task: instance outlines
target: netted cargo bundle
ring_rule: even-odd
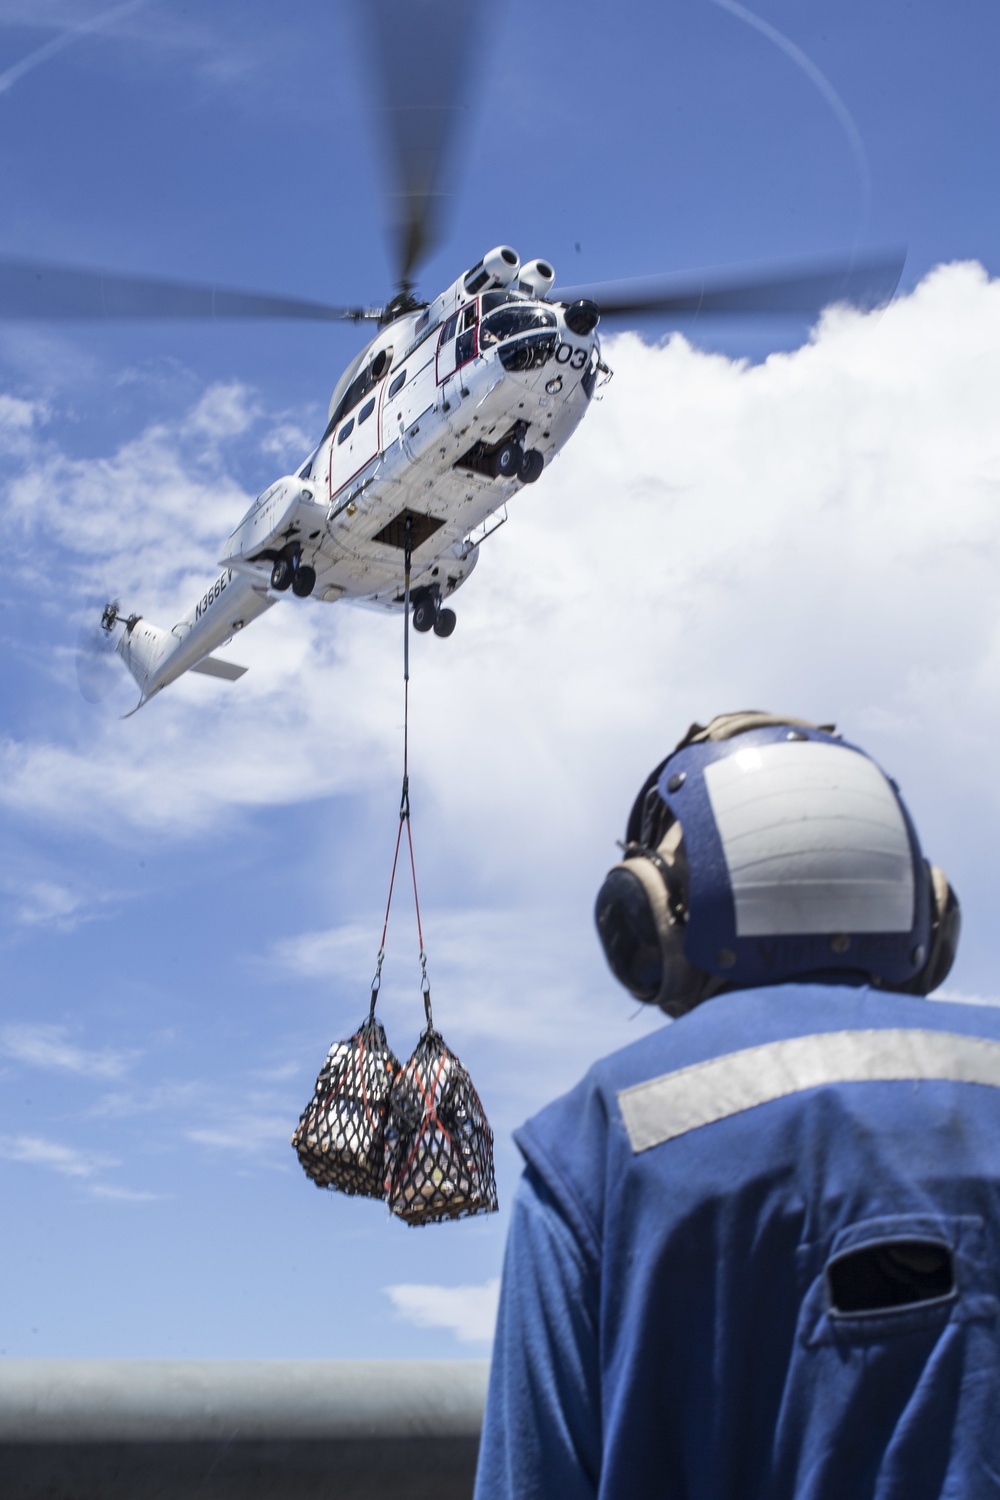
[[[391,1050],[381,1023],[374,1018],[374,1004],[367,1020],[348,1041],[334,1043],[319,1074],[313,1097],[302,1115],[291,1142],[306,1173],[320,1187],[338,1190],[347,1194],[384,1198],[385,1134],[390,1091],[401,1065]]]
[[[396,1077],[390,1097],[386,1139],[385,1193],[390,1210],[412,1226],[498,1210],[493,1160],[493,1134],[468,1073],[432,1026],[427,1027],[408,1063]]]

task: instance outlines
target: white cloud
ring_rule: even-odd
[[[357,981],[374,968],[373,934],[370,925],[350,923],[323,930],[307,932],[275,941],[268,956],[270,966],[275,973],[310,978],[330,975]]]
[[[30,452],[30,439],[47,418],[48,412],[43,404],[4,394],[0,396],[0,450],[8,455],[23,455]]]
[[[137,1190],[104,1183],[94,1183],[89,1186],[88,1191],[90,1196],[109,1201],[134,1203],[143,1202],[162,1201],[164,1195],[144,1190]]]
[[[165,1080],[142,1087],[115,1090],[102,1095],[86,1113],[93,1120],[126,1120],[140,1116],[158,1116],[170,1135],[216,1151],[234,1152],[242,1159],[280,1158],[284,1164],[286,1150],[301,1106],[279,1087],[301,1072],[301,1064],[287,1064],[220,1079]]]
[[[205,445],[207,411],[224,413],[231,429],[247,416],[239,387],[211,386],[181,423],[156,423],[106,458],[78,460],[61,453],[53,442],[39,442],[28,465],[9,483],[5,520],[9,543],[22,546],[21,573],[30,580],[49,562],[39,558],[32,542],[40,526],[51,526],[53,534],[71,540],[76,557],[76,577],[86,581],[105,576],[114,588],[127,592],[143,583],[147,592],[157,579],[162,590],[151,598],[166,610],[171,592],[183,609],[191,601],[178,591],[186,585],[193,594],[196,575],[213,566],[228,529],[248,506],[250,497],[227,475],[213,444]]]
[[[480,568],[456,601],[460,624],[452,639],[413,638],[410,761],[413,823],[436,1017],[476,1075],[485,1051],[515,1060],[496,1105],[496,1129],[531,1095],[569,1083],[599,1034],[610,1046],[652,1023],[624,1004],[613,1014],[588,910],[639,781],[693,718],[740,706],[767,706],[841,724],[900,778],[931,855],[959,876],[969,798],[982,822],[998,815],[994,747],[1000,734],[1000,616],[995,605],[1000,487],[1000,286],[971,264],[942,268],[880,316],[834,310],[805,347],[753,366],[700,352],[678,337],[655,348],[628,334],[605,343],[616,377],[551,470],[510,504],[511,521],[484,545]],[[288,599],[244,634],[234,655],[252,668],[236,686],[186,678],[125,724],[94,715],[77,702],[69,662],[55,662],[57,714],[0,740],[0,802],[19,818],[112,839],[198,837],[233,826],[241,810],[346,794],[365,799],[372,839],[346,849],[333,813],[317,807],[316,823],[330,818],[329,846],[366,876],[379,860],[387,881],[398,802],[401,740],[400,621],[370,612]],[[34,514],[75,542],[80,573],[112,551],[112,565],[133,569],[127,602],[164,623],[174,619],[212,570],[227,526],[249,499],[228,473],[225,444],[207,455],[196,417],[158,423],[103,460],[71,460],[43,436],[9,494],[6,527],[29,571]],[[264,956],[275,974],[358,987],[346,1026],[363,1018],[381,919],[366,908],[341,911],[334,925],[276,937]],[[401,1052],[419,1026],[411,898],[405,866],[397,889],[381,1008]],[[264,1152],[286,1104],[262,1101],[239,1118],[208,1094],[201,1115],[183,1121],[203,1146]],[[215,400],[255,419],[234,441],[244,448],[274,420],[228,386]],[[108,1109],[143,1107],[117,1096]]]
[[[136,1054],[107,1049],[92,1051],[77,1046],[68,1039],[68,1030],[63,1026],[34,1023],[22,1023],[0,1026],[0,1053],[16,1061],[45,1070],[68,1072],[98,1079],[113,1079],[124,1075]]]
[[[450,1287],[426,1284],[402,1284],[387,1286],[385,1290],[400,1317],[422,1328],[440,1328],[452,1331],[460,1342],[470,1343],[489,1342],[493,1337],[499,1297],[499,1278],[493,1278],[480,1285],[462,1285]]]
[[[252,425],[258,413],[252,393],[246,386],[236,381],[216,384],[208,388],[189,414],[186,425],[189,430],[216,443],[244,434]]]
[[[216,1079],[167,1080],[106,1093],[87,1110],[88,1119],[98,1121],[129,1120],[138,1117],[155,1117],[155,1138],[172,1143],[187,1142],[216,1153],[226,1153],[236,1159],[237,1167],[283,1167],[292,1165],[290,1139],[307,1093],[299,1100],[289,1081],[302,1073],[301,1063],[255,1069]]]
[[[53,925],[66,926],[78,919],[84,902],[80,896],[55,882],[41,880],[27,883],[21,890],[15,918],[24,925]]]
[[[271,1087],[255,1088],[240,1078],[225,1085],[203,1086],[201,1101],[187,1105],[181,1129],[185,1139],[213,1151],[229,1153],[241,1164],[248,1164],[252,1157],[257,1164],[288,1166],[292,1161],[290,1141],[303,1100],[296,1105],[289,1090],[280,1090],[279,1084],[288,1080],[269,1080]]]
[[[289,1142],[297,1120],[285,1114],[267,1114],[250,1108],[221,1110],[218,1123],[186,1131],[186,1138],[194,1143],[218,1150],[236,1153],[240,1158],[273,1154],[278,1144]]]
[[[85,1151],[40,1137],[23,1135],[0,1137],[0,1157],[12,1161],[45,1168],[73,1178],[90,1178],[96,1173],[116,1165],[115,1161],[102,1155]]]
[[[143,1190],[132,1189],[100,1180],[100,1175],[121,1163],[101,1153],[81,1149],[37,1136],[0,1136],[0,1159],[44,1169],[73,1179],[87,1196],[108,1201],[127,1202],[144,1202],[158,1200],[162,1195]]]
[[[316,431],[306,431],[300,422],[291,419],[277,422],[266,431],[260,440],[259,448],[262,453],[275,456],[278,460],[284,463],[290,462],[300,464],[315,445]]]
[[[572,1045],[566,1033],[570,1016],[581,1022],[592,1002],[580,985],[580,969],[593,969],[597,951],[586,907],[574,917],[555,918],[555,902],[533,911],[530,906],[449,908],[437,903],[428,922],[428,951],[433,992],[443,998],[435,1008],[436,1020],[460,1049],[472,1038],[511,1047],[526,1067],[529,1055],[549,1067],[552,1059]],[[373,925],[354,923],[326,931],[307,933],[279,941],[271,951],[270,966],[277,977],[325,978],[356,994],[356,1021],[366,1013],[378,934]],[[400,1025],[421,1025],[415,933],[411,945],[403,933],[390,944],[378,1006],[385,1022],[393,1021],[393,1043]],[[412,923],[412,909],[393,918],[403,926]],[[661,1024],[658,1011],[642,1024]],[[409,893],[404,886],[398,896],[404,907]]]
[[[87,1112],[94,1118],[121,1119],[144,1114],[176,1114],[188,1120],[193,1110],[204,1108],[208,1090],[205,1084],[196,1080],[179,1081],[171,1080],[139,1088],[117,1090],[103,1095]]]
[[[963,760],[989,801],[997,795],[986,749],[1000,728],[1000,624],[994,611],[1000,459],[994,414],[1000,401],[1000,287],[974,265],[943,267],[880,316],[833,310],[805,347],[755,366],[696,351],[679,336],[656,348],[629,334],[606,342],[617,376],[550,472],[511,504],[511,522],[486,543],[477,575],[456,601],[460,628],[448,643],[420,637],[413,649],[411,772],[418,860],[428,840],[490,889],[541,890],[609,847],[635,783],[693,717],[750,703],[838,721],[905,774],[923,765],[922,744]],[[294,601],[282,603],[239,640],[238,657],[252,669],[236,686],[186,678],[124,726],[64,711],[47,731],[9,733],[0,744],[0,799],[20,815],[120,839],[136,828],[199,836],[240,809],[347,793],[396,797],[400,743],[399,622],[367,612]],[[199,445],[197,416],[152,427],[105,460],[72,460],[44,443],[9,492],[8,523],[22,537],[41,523],[75,539],[81,569],[104,561],[130,604],[169,624],[210,574],[227,528],[250,498]],[[343,961],[355,938],[343,931],[300,955],[299,964]],[[239,429],[254,399],[227,386],[211,397]],[[73,694],[67,658],[61,692]]]
[[[301,1069],[301,1063],[292,1059],[283,1063],[276,1063],[270,1066],[253,1070],[253,1076],[267,1083],[282,1083],[299,1076]]]
[[[597,1053],[624,1045],[665,1024],[661,1011],[633,1003],[613,981],[601,957],[590,914],[593,892],[615,852],[611,847],[606,858],[600,847],[582,875],[567,869],[543,894],[527,885],[505,892],[510,906],[454,908],[439,900],[428,903],[424,918],[435,1024],[471,1074],[499,1141],[545,1098],[572,1086]],[[367,1017],[370,980],[379,928],[373,922],[366,932],[359,925],[291,938],[277,946],[285,961],[269,961],[277,983],[298,976],[324,980],[321,999],[304,1002],[315,1019],[307,1030],[316,1051],[303,1055],[316,1076],[326,1045],[349,1034]],[[415,934],[392,926],[377,1009],[394,1052],[405,1061],[424,1024]],[[334,987],[337,1020],[331,1018],[326,986]],[[404,926],[412,924],[412,907]]]
[[[62,932],[71,931],[83,923],[95,919],[107,911],[108,893],[103,891],[95,894],[92,890],[74,890],[56,880],[24,878],[5,881],[7,891],[12,902],[14,922],[25,927],[46,927]]]
[[[137,61],[136,45],[146,44],[141,56],[148,67],[179,52],[187,54],[206,78],[245,82],[248,73],[263,66],[263,59],[241,43],[239,31],[224,40],[199,17],[170,12],[153,0],[120,0],[83,16],[74,0],[2,0],[0,7],[0,28],[27,29],[32,40],[38,32],[55,33],[39,46],[24,47],[0,77],[0,93],[8,92],[34,71],[79,42],[91,39],[91,47],[83,54],[89,65],[117,65],[118,55],[112,48],[97,49],[93,41],[129,41],[129,60],[134,68]]]

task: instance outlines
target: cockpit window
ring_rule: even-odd
[[[369,394],[389,370],[392,359],[392,350],[391,346],[377,353],[371,363],[366,363],[347,387],[330,416],[327,432],[331,432],[342,416],[350,411]]]
[[[370,366],[366,366],[349,385],[331,415],[329,427],[332,429],[343,415],[357,405],[371,388],[374,383],[372,379]]]
[[[529,330],[555,328],[556,324],[555,314],[534,304],[506,305],[484,317],[480,325],[480,347],[484,349]],[[488,297],[483,297],[484,305]]]
[[[524,295],[518,292],[507,290],[488,292],[482,296],[482,313],[484,317],[489,313],[502,306],[512,303],[526,301]]]

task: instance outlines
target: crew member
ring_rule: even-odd
[[[577,1088],[535,1116],[516,1136],[527,1165],[512,1213],[476,1491],[477,1500],[759,1500],[918,1500],[1000,1494],[1000,1010],[926,1001],[953,964],[959,905],[942,872],[928,864],[895,783],[861,750],[825,728],[767,714],[742,712],[693,728],[641,788],[628,822],[623,856],[597,895],[596,926],[613,972],[632,994],[679,1019],[595,1065]]]

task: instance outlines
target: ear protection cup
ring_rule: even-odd
[[[931,928],[927,962],[908,984],[899,987],[906,992],[921,995],[930,994],[944,982],[954,963],[961,929],[961,912],[959,900],[942,870],[935,866],[928,866],[931,907]]]
[[[681,825],[672,821],[657,847],[640,844],[625,845],[625,858],[608,873],[595,902],[595,920],[605,956],[616,978],[641,1002],[655,1004],[674,1017],[685,1013],[719,987],[714,977],[689,962],[683,951],[686,908],[686,872]],[[654,809],[647,808],[646,826],[657,817]],[[669,813],[661,801],[659,807],[669,820]]]
[[[597,895],[595,906],[595,922],[606,959],[615,977],[637,999],[645,1003],[656,1003],[662,984],[664,967],[660,927],[656,918],[656,905],[661,904],[654,895],[653,901],[636,868],[620,864],[609,871]]]

